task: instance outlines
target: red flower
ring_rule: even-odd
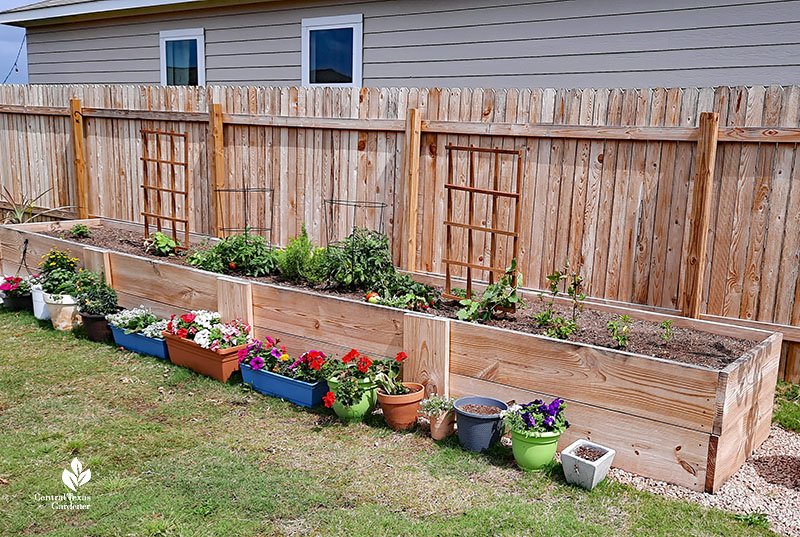
[[[233,262],[231,262],[229,263],[229,267],[231,270],[235,270],[236,268],[236,264]]]
[[[311,360],[310,367],[315,370],[320,370],[320,369],[324,363],[324,359],[318,356],[316,356]]]
[[[343,363],[348,363],[355,358],[358,358],[360,354],[357,350],[353,349],[351,349],[342,359]]]
[[[188,335],[188,330],[184,328],[182,328],[178,330],[177,335],[178,337],[183,338],[185,339]]]
[[[397,363],[404,361],[407,357],[406,353],[401,351],[401,352],[398,353],[395,359]]]
[[[170,320],[167,325],[167,331],[171,333],[173,332],[173,322]]]
[[[334,404],[335,400],[335,396],[333,392],[327,392],[323,399],[325,406],[329,408]]]
[[[363,373],[367,373],[369,369],[369,368],[372,364],[372,361],[366,356],[362,356],[359,360],[357,367],[358,370]]]
[[[181,316],[181,320],[188,324],[190,324],[194,321],[196,317],[193,313],[188,313]]]

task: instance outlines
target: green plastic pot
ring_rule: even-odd
[[[543,468],[551,462],[556,454],[557,444],[562,433],[550,432],[540,433],[536,436],[529,436],[512,431],[512,448],[513,454],[518,465],[522,468],[528,470],[535,470]]]
[[[344,422],[351,422],[362,421],[366,415],[370,414],[375,407],[377,400],[377,388],[370,379],[363,379],[358,382],[364,389],[361,399],[353,405],[349,407],[342,405],[339,401],[335,401],[332,407],[337,416]],[[339,383],[337,379],[327,379],[329,390],[333,392]]]

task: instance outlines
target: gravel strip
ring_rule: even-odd
[[[768,439],[723,486],[719,492],[713,495],[689,490],[685,488],[632,474],[614,467],[609,473],[611,479],[673,499],[684,499],[706,506],[743,514],[758,513],[766,514],[772,530],[783,535],[800,537],[800,434],[790,432],[773,424]]]

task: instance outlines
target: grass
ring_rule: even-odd
[[[773,422],[778,424],[788,430],[800,432],[800,385],[793,384],[779,381],[777,386],[775,398],[775,406],[773,416]]]
[[[366,424],[342,426],[325,410],[310,411],[250,391],[235,381],[222,384],[173,365],[53,331],[28,314],[0,313],[4,342],[0,350],[0,535],[46,534],[50,536],[287,536],[291,535],[416,536],[720,536],[772,535],[768,530],[718,510],[710,510],[682,501],[671,501],[609,481],[589,493],[566,485],[557,466],[543,472],[524,473],[515,467],[508,449],[500,447],[486,456],[463,452],[454,438],[435,444],[423,433],[394,433],[375,416]],[[91,497],[91,508],[81,511],[54,510],[34,495],[53,495],[67,492],[59,477],[73,457],[79,457],[93,477],[79,492]]]

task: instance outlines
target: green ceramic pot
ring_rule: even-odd
[[[555,455],[558,441],[562,433],[558,432],[541,433],[537,436],[529,436],[512,431],[512,450],[517,464],[522,468],[528,470],[536,470],[544,467],[552,461]]]
[[[351,422],[360,421],[374,409],[377,401],[377,388],[370,379],[363,379],[358,382],[364,389],[361,399],[350,407],[346,407],[336,400],[332,407],[337,416],[344,422]],[[330,391],[335,391],[335,387],[340,383],[337,379],[328,379],[327,382]]]

